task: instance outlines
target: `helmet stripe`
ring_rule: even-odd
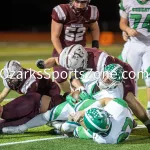
[[[56,12],[60,20],[66,20],[66,16],[63,10],[60,6],[56,6],[54,9]]]
[[[107,131],[109,129],[103,129],[99,127],[91,121],[91,120],[87,114],[86,112],[85,115],[85,116],[91,125],[95,127],[97,129],[101,131]]]

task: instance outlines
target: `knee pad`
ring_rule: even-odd
[[[62,124],[61,129],[62,132],[67,132],[65,133],[73,132],[74,131],[76,127],[77,127],[81,125],[75,122],[66,121],[66,122]]]

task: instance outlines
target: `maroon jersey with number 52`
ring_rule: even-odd
[[[60,40],[63,47],[64,48],[73,44],[80,44],[84,46],[86,45],[86,31],[90,25],[92,23],[93,23],[98,20],[99,16],[99,14],[98,10],[96,6],[88,5],[87,9],[80,14],[78,14],[72,9],[70,4],[60,4],[53,9],[52,14],[52,19],[58,23],[62,23],[63,24],[63,28],[60,36]]]

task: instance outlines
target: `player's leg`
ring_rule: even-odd
[[[32,112],[33,112],[37,115],[39,112],[40,107],[41,95],[37,93],[29,93],[25,95],[23,95],[15,99],[9,103],[3,106],[3,110],[1,118],[7,120],[15,119],[19,119],[25,116],[26,116]]]
[[[150,47],[150,45],[148,48],[147,46],[147,51],[145,53],[142,58],[143,62],[142,68],[144,72],[144,76],[145,74],[144,78],[147,89],[147,96],[148,100],[147,105],[147,110],[149,117],[150,115],[150,50],[149,52]]]
[[[146,111],[142,105],[137,99],[132,92],[130,92],[126,95],[125,99],[127,102],[129,106],[133,112],[136,117],[142,122],[145,124],[148,129],[149,134],[150,132],[150,121],[146,112]]]
[[[26,123],[19,126],[11,127],[13,126],[2,128],[2,132],[5,133],[20,133],[24,132],[28,129],[44,125],[48,123],[50,121],[58,120],[62,120],[66,121],[68,118],[69,113],[73,113],[74,111],[74,109],[66,102],[65,102],[61,104],[48,111],[45,113],[40,114],[36,116],[30,120]]]
[[[79,138],[86,139],[92,139],[93,137],[93,132],[89,130],[86,130],[83,126],[80,126],[76,127],[76,128],[73,133],[74,136]]]
[[[127,41],[124,45],[123,49],[121,53],[118,57],[118,58],[124,62],[127,62],[127,53],[128,55],[130,41]]]

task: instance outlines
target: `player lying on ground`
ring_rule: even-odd
[[[108,143],[112,144],[121,142],[125,140],[130,134],[133,127],[132,116],[125,101],[121,99],[115,99],[105,98],[98,101],[90,100],[90,99],[82,101],[76,103],[74,109],[69,103],[65,102],[50,110],[43,114],[41,114],[37,116],[25,124],[17,127],[8,127],[2,128],[2,132],[5,133],[22,133],[26,131],[27,129],[43,125],[49,122],[50,121],[58,120],[62,120],[64,121],[70,119],[70,120],[56,127],[59,129],[63,132],[66,133],[73,133],[75,137],[84,138],[91,138],[98,143]],[[80,121],[82,117],[84,122]],[[104,110],[98,108],[101,108],[104,107]]]
[[[109,64],[111,63],[115,63],[120,64],[123,68],[125,73],[124,74],[123,86],[124,90],[124,98],[133,112],[136,117],[144,124],[145,124],[148,130],[149,133],[150,131],[150,121],[146,112],[146,111],[139,101],[137,99],[135,95],[136,91],[135,85],[136,87],[135,81],[133,78],[134,75],[132,71],[134,71],[133,70],[129,64],[125,63],[118,59],[111,56],[104,52],[100,50],[89,48],[84,48],[83,46],[76,44],[78,45],[73,45],[64,49],[60,55],[59,59],[59,61],[57,57],[55,58],[50,58],[49,60],[49,64],[47,63],[48,65],[43,67],[51,67],[57,64],[67,68],[69,70],[75,70],[75,69],[79,71],[88,69],[89,68],[93,69],[93,71],[97,71],[101,72],[104,70],[104,66]],[[76,88],[80,87],[82,85],[79,81],[78,83],[72,83]],[[45,64],[43,60],[42,63],[38,61],[37,64],[38,67]],[[74,82],[77,82],[75,79]],[[129,75],[130,72],[130,77]]]
[[[49,78],[49,77],[32,70],[23,68],[19,62],[14,60],[10,60],[12,61],[7,62],[3,69],[3,73],[2,80],[3,78],[3,83],[5,87],[1,93],[0,94],[0,102],[2,102],[4,100],[11,90],[13,90],[20,94],[25,94],[29,92],[36,92],[42,95],[53,96],[59,94],[60,94],[60,89],[58,85]]]
[[[21,96],[17,98],[3,106],[1,106],[0,118],[4,119],[0,121],[0,129],[4,127],[10,126],[14,126],[21,125],[25,123],[37,115],[51,109],[61,103],[65,101],[65,99],[64,97],[60,95],[56,95],[51,97],[44,95],[40,95],[39,93],[34,93],[28,93]]]

